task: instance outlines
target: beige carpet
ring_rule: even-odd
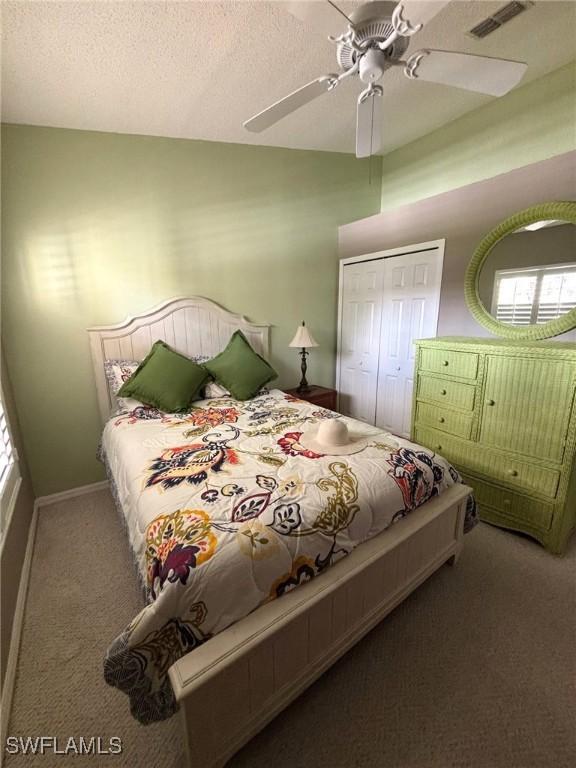
[[[482,524],[466,538],[466,548],[456,568],[444,567],[405,602],[231,761],[232,768],[324,768],[567,768],[576,764],[575,694],[576,602],[576,541],[565,559],[555,558],[529,540]],[[115,757],[8,757],[6,766],[108,765],[135,768],[170,768],[177,765],[182,748],[178,719],[143,728],[130,718],[125,696],[104,684],[100,672],[106,646],[140,608],[140,596],[124,534],[109,494],[103,491],[41,509],[13,708],[9,732],[16,735],[121,736],[124,753]]]

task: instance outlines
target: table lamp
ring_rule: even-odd
[[[317,347],[319,346],[310,333],[303,320],[301,327],[299,326],[296,333],[289,346],[302,349],[300,353],[302,358],[301,366],[302,376],[301,380],[297,389],[299,393],[302,393],[308,391],[309,387],[306,377],[307,366],[306,357],[309,353],[307,351],[308,348]]]

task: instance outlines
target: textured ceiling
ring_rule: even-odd
[[[345,81],[335,90],[260,135],[243,130],[242,122],[274,101],[316,77],[337,70],[334,45],[282,9],[283,3],[252,0],[217,2],[148,2],[82,0],[74,2],[5,0],[2,5],[2,118],[4,122],[345,152],[354,152],[355,105],[360,86],[358,80]],[[529,65],[524,84],[576,58],[576,2],[543,0],[481,42],[465,35],[470,28],[505,3],[480,0],[454,0],[411,42],[409,52],[428,46],[527,61]],[[405,144],[490,101],[488,97],[438,85],[408,81],[397,68],[385,73],[384,152]],[[357,4],[343,1],[340,6],[348,12]]]

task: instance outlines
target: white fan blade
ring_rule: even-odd
[[[335,74],[320,77],[288,95],[243,123],[244,128],[252,132],[258,133],[268,128],[288,115],[332,89],[338,84],[338,78]]]
[[[441,11],[451,0],[401,0],[398,4],[397,9],[401,6],[401,10],[395,10],[395,13],[400,14],[400,19],[408,24],[414,31],[418,31],[418,28],[425,25]]]
[[[362,94],[358,101],[357,112],[356,153],[356,158],[361,158],[368,157],[379,152],[382,147],[382,140],[383,98],[381,89],[375,88],[365,96]]]
[[[305,23],[316,29],[316,31],[330,37],[337,37],[346,32],[348,26],[352,24],[350,20],[338,7],[336,3],[329,0],[312,0],[304,1],[300,0],[283,3],[282,7],[294,16]]]
[[[411,61],[417,62],[412,70],[416,79],[438,83],[495,96],[501,96],[507,93],[520,82],[527,69],[527,64],[519,62],[455,52],[425,50],[414,53],[408,60],[406,69],[411,70]]]

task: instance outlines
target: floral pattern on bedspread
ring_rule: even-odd
[[[304,429],[337,415],[274,390],[244,403],[227,397],[197,402],[189,414],[165,414],[144,406],[116,415],[105,427],[101,450],[111,472],[140,572],[147,585],[149,603],[109,648],[104,665],[105,680],[129,695],[132,715],[144,724],[166,718],[177,710],[167,671],[179,658],[261,605],[309,581],[342,557],[460,479],[453,467],[434,452],[356,421],[355,428],[373,438],[360,453],[331,457],[305,449],[299,442]],[[474,498],[469,499],[465,531],[477,523]]]

